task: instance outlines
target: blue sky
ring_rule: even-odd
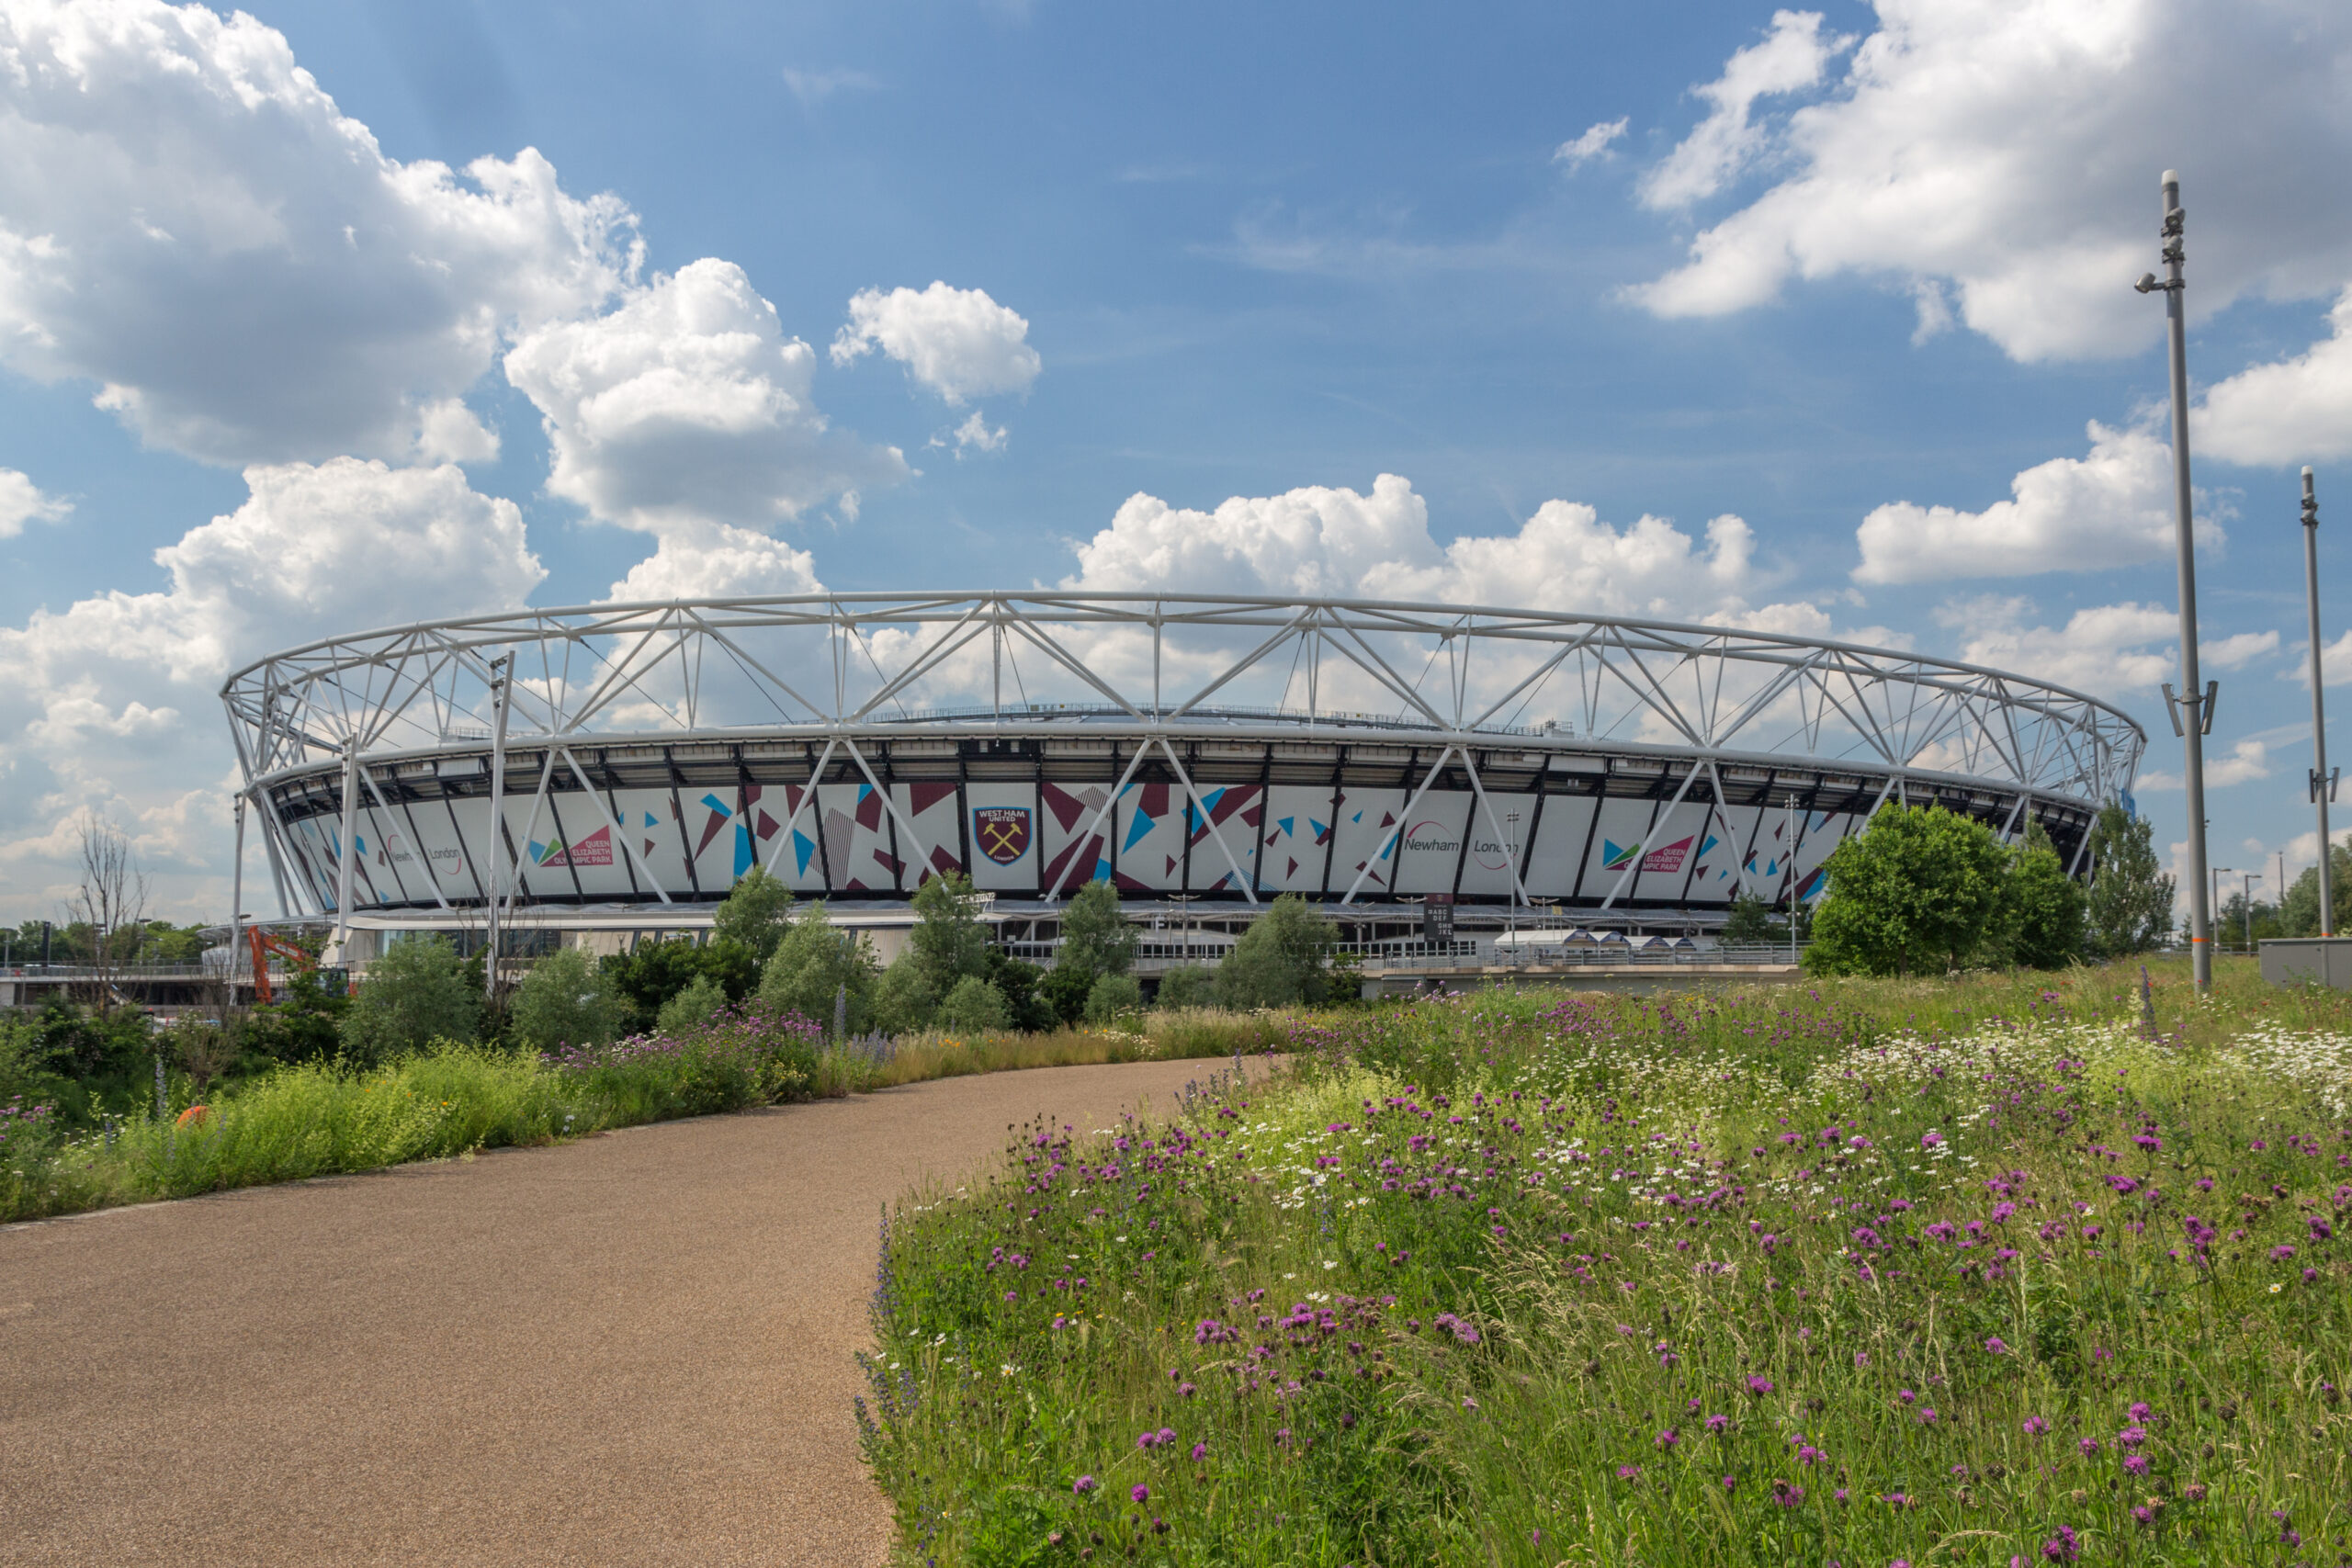
[[[2087,686],[2134,712],[2153,736],[2143,806],[2178,840],[2177,753],[2153,688],[2173,673],[2158,305],[2128,287],[2154,261],[2157,169],[2181,166],[2191,216],[2192,373],[2212,394],[2197,471],[2217,534],[2204,553],[2206,640],[2222,650],[2214,859],[2311,858],[2295,468],[2317,463],[2325,510],[2352,446],[2352,366],[2328,314],[2352,280],[2352,219],[2341,199],[2352,28],[2332,6],[2148,0],[2018,4],[1484,7],[666,6],[261,4],[238,26],[145,6],[6,4],[6,46],[81,73],[74,95],[0,85],[0,659],[27,674],[0,707],[0,918],[52,913],[71,819],[93,807],[130,825],[173,913],[225,911],[227,745],[210,692],[228,664],[326,629],[502,601],[578,604],[635,581],[682,589],[1132,582],[1146,558],[1121,506],[1139,493],[1186,510],[1402,475],[1425,504],[1429,548],[1478,537],[1525,570],[1422,576],[1448,596],[1506,581],[1548,607],[1724,618],[1905,644]],[[703,387],[768,388],[770,420],[717,463],[631,437],[569,389],[624,341],[675,370],[695,320],[755,320],[772,303],[774,343],[806,342],[802,378],[738,367]],[[452,199],[376,189],[420,161],[514,160],[528,146],[567,203],[605,194],[604,247],[477,232],[440,257]],[[351,268],[298,236],[347,209],[381,217],[449,298],[403,315],[409,273]],[[1362,554],[1217,551],[1172,585],[1283,592],[1362,565]],[[1748,542],[1700,582],[1624,544],[1645,515],[1694,542],[1730,513]],[[375,506],[386,536],[441,538],[402,581],[363,592],[343,519]],[[260,88],[260,110],[142,86],[164,59]],[[2352,556],[2323,534],[2329,637],[2352,625]],[[288,131],[354,122],[376,138],[373,173]],[[1554,500],[1597,514],[1545,554],[1521,530]],[[456,396],[473,420],[440,444],[396,423]],[[443,325],[473,311],[496,340],[452,349]],[[866,352],[832,346],[871,289]],[[266,503],[246,464],[300,465]]]

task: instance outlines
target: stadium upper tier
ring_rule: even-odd
[[[1183,893],[1249,905],[1287,891],[1352,905],[1453,895],[1463,905],[1559,900],[1566,912],[1719,911],[1738,893],[1811,896],[1828,852],[1886,798],[1945,804],[2015,836],[2037,819],[2076,868],[2098,804],[2128,791],[2146,738],[2132,718],[2090,696],[2018,675],[1897,651],[1723,626],[1447,605],[1042,592],[965,594],[854,593],[580,607],[463,618],[335,637],[266,658],[230,677],[221,693],[284,914],[479,906],[492,896],[530,904],[707,903],[756,863],[809,895],[904,898],[930,874],[956,870],[1005,897],[1054,898],[1097,876],[1138,897]]]

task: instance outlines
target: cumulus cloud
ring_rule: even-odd
[[[524,333],[505,358],[506,378],[541,409],[554,456],[548,488],[606,521],[658,534],[715,525],[762,530],[853,488],[893,483],[910,472],[897,448],[871,446],[831,430],[810,395],[815,353],[803,340],[785,337],[773,307],[733,263],[705,258],[628,293],[614,310],[592,319],[552,322]]]
[[[247,16],[137,0],[62,5],[11,0],[0,14],[0,361],[39,380],[96,382],[98,400],[148,442],[210,461],[242,464],[353,453],[398,459],[485,456],[489,435],[457,400],[481,378],[514,326],[591,310],[625,283],[637,263],[633,217],[615,197],[573,198],[537,152],[472,163],[460,176],[440,163],[395,161],[299,66],[284,36]]]
[[[1860,582],[1895,583],[2105,569],[2166,558],[2176,549],[2171,446],[2146,429],[2114,430],[2092,421],[2086,458],[2058,457],[2018,473],[2012,481],[2012,498],[1974,513],[1904,502],[1883,504],[1869,513],[1856,532],[1862,558],[1851,575]],[[2210,517],[2199,516],[2197,530],[2200,545],[2218,548],[2225,537]]]
[[[2242,633],[2216,639],[2199,639],[2199,666],[2229,671],[2242,668],[2256,660],[2277,652],[2280,637],[2276,630],[2256,633]]]
[[[958,289],[936,280],[922,292],[909,288],[863,289],[849,301],[850,321],[837,333],[831,351],[835,365],[846,366],[876,349],[907,366],[913,378],[956,406],[974,397],[1026,390],[1042,369],[1040,355],[1025,342],[1029,321],[978,289]]]
[[[249,500],[154,554],[169,586],[148,592],[110,592],[34,615],[21,627],[0,627],[0,664],[13,671],[0,694],[0,877],[20,893],[36,893],[68,874],[72,822],[85,809],[101,809],[127,826],[148,864],[186,874],[219,865],[232,781],[215,692],[227,671],[267,651],[334,632],[517,605],[546,574],[526,545],[521,513],[512,502],[475,493],[457,467],[403,468],[342,457],[320,465],[256,466],[245,471]]]
[[[722,525],[690,525],[665,529],[655,552],[634,566],[625,579],[613,585],[607,598],[619,603],[817,592],[822,590],[809,553],[762,534]]]
[[[2267,743],[2256,739],[2238,741],[2228,754],[2207,753],[2202,775],[2207,788],[2221,788],[2269,777]],[[2141,793],[2179,791],[2185,787],[2181,775],[2168,771],[2150,770],[2139,773],[2135,785]],[[2308,836],[2315,840],[2316,833]]]
[[[1561,143],[1553,153],[1555,161],[1566,164],[1571,172],[1607,153],[1611,146],[1626,133],[1629,123],[1628,118],[1621,117],[1612,121],[1596,123],[1577,137]]]
[[[2034,625],[2039,608],[2028,598],[1989,596],[1948,604],[1938,612],[1938,619],[1962,635],[1961,661],[2031,673],[2035,678],[2102,696],[2145,695],[2177,672],[2177,614],[2163,605],[2125,603],[2076,610],[2063,626]]]
[[[2162,311],[2127,286],[2155,262],[2159,168],[2177,147],[2189,210],[2190,308],[2207,313],[2250,291],[2288,299],[2335,293],[2352,271],[2352,207],[2310,194],[2337,188],[2352,130],[2338,104],[2352,61],[2352,29],[2332,0],[1876,0],[1877,26],[1816,97],[1759,133],[1749,118],[1749,80],[1804,87],[1808,35],[1776,18],[1772,38],[1734,57],[1701,125],[1645,185],[1655,206],[1711,195],[1740,166],[1775,161],[1788,170],[1767,191],[1697,235],[1685,265],[1632,292],[1636,300],[1665,317],[1720,315],[1772,299],[1791,279],[1860,274],[1906,288],[1924,278],[1949,286],[1961,320],[2020,360],[2123,354],[2153,341]],[[1762,53],[1778,47],[1788,54],[1777,75],[1764,70]]]
[[[844,67],[804,68],[786,66],[781,72],[786,85],[804,109],[813,111],[838,93],[871,91],[880,87],[880,81],[869,73]]]
[[[975,411],[952,433],[959,458],[967,451],[993,452],[1001,450],[1007,443],[1009,434],[1006,428],[1001,426],[990,429],[981,411]]]
[[[71,511],[71,503],[43,493],[27,475],[13,469],[0,468],[0,538],[13,537],[21,533],[27,523],[57,521]]]
[[[1080,570],[1062,581],[1066,588],[1419,600],[1688,619],[1750,618],[1770,613],[1808,619],[1785,605],[1752,612],[1744,594],[1752,576],[1753,533],[1744,521],[1728,513],[1707,524],[1702,542],[1663,519],[1646,515],[1622,529],[1604,523],[1589,505],[1556,500],[1544,503],[1515,534],[1463,536],[1441,547],[1430,531],[1427,503],[1403,477],[1383,474],[1366,494],[1341,487],[1304,487],[1271,497],[1231,497],[1211,512],[1179,507],[1140,492],[1121,505],[1108,527],[1076,547]]]
[[[2330,310],[2332,334],[2300,355],[2245,369],[2211,386],[2193,412],[2191,450],[2246,465],[2298,464],[2336,458],[2352,452],[2352,288],[2346,288]]]
[[[1644,204],[1656,209],[1681,208],[1713,196],[1769,148],[1768,131],[1751,120],[1758,98],[1792,94],[1819,85],[1831,60],[1853,42],[1850,38],[1823,35],[1820,13],[1777,11],[1764,40],[1736,51],[1718,79],[1692,90],[1710,108],[1690,134],[1643,178],[1639,190]]]

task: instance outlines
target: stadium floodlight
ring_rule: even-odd
[[[2189,863],[2192,972],[2197,991],[2210,992],[2211,982],[2211,911],[2207,894],[2207,826],[2204,809],[2203,736],[2210,733],[2217,688],[2199,684],[2184,305],[2185,211],[2179,202],[2179,175],[2169,169],[2162,175],[2163,219],[2160,233],[2165,278],[2144,273],[2134,286],[2141,293],[2162,292],[2165,299],[2172,424],[2183,694],[2165,694],[2168,709],[2188,708],[2186,724],[2175,711],[2174,726],[2184,740]]]
[[[2318,514],[2312,468],[2306,465],[2301,471],[2302,491],[2301,521],[2304,533],[2314,757],[2308,787],[2317,816],[2317,885],[2320,936],[2334,937],[2329,807],[2335,791],[2338,775],[2328,767],[2325,744],[2323,660],[2316,558]],[[2280,893],[2283,913],[2284,886],[2282,861]]]

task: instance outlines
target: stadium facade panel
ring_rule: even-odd
[[[1097,878],[1140,900],[1182,897],[1248,908],[1286,892],[1369,910],[1444,895],[1465,908],[1553,906],[1564,916],[1718,916],[1736,895],[1814,897],[1827,853],[1886,799],[1939,803],[2015,836],[2037,820],[2076,870],[2098,805],[2128,791],[2145,738],[2130,717],[2093,698],[2024,677],[1889,650],[1730,628],[1460,606],[1038,592],[960,595],[849,594],[537,611],[368,632],[275,655],[232,677],[222,691],[283,915],[626,904],[708,904],[758,864],[809,897],[904,900],[929,876],[955,870],[1006,900],[1054,900]]]

